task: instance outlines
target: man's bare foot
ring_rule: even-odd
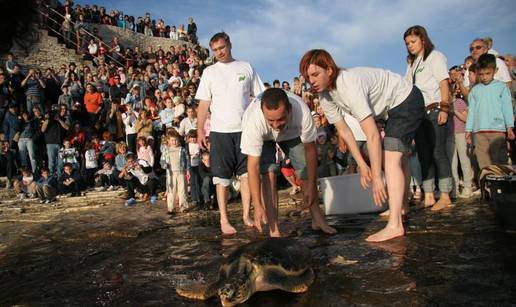
[[[279,230],[275,230],[277,231],[270,231],[270,237],[279,237],[277,238],[281,237],[281,232],[280,234]]]
[[[404,230],[401,226],[401,228],[389,228],[385,227],[385,228],[374,234],[367,237],[366,241],[369,242],[381,242],[389,240],[404,235]]]
[[[254,227],[254,221],[247,217],[248,218],[243,218],[244,225],[247,227]]]
[[[431,211],[437,211],[442,210],[448,208],[451,204],[451,200],[449,199],[444,198],[440,198],[431,209]]]
[[[236,229],[228,222],[221,222],[221,230],[224,236],[225,235],[232,235],[237,233]]]
[[[337,233],[337,230],[327,224],[326,223],[326,222],[321,223],[317,223],[314,221],[312,221],[312,229],[316,231],[321,231],[327,234],[328,234],[332,235]]]

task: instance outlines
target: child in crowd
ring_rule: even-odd
[[[189,167],[189,162],[186,150],[180,145],[180,135],[177,133],[169,133],[166,138],[167,149],[165,154],[162,155],[162,168],[167,169],[167,182],[169,185],[167,188],[167,204],[168,214],[173,214],[174,212],[176,196],[179,202],[179,211],[184,212],[189,209],[186,197],[186,181],[185,174]]]
[[[139,160],[145,160],[152,167],[154,164],[154,154],[151,146],[147,144],[147,139],[145,136],[141,136],[139,137],[138,138],[138,147],[137,156]]]
[[[20,201],[21,200],[28,198],[26,197],[32,198],[34,192],[32,188],[32,183],[34,182],[34,178],[33,175],[27,167],[20,167],[20,176],[18,176],[15,180],[13,185],[16,192],[19,196]]]
[[[317,139],[316,148],[317,146],[318,160],[318,178],[328,177],[330,175],[329,171],[328,162],[328,151],[329,147],[327,143],[327,133],[322,130],[318,132]]]
[[[475,152],[480,169],[493,164],[507,164],[507,152],[506,135],[508,140],[514,140],[515,136],[512,128],[514,127],[514,117],[510,91],[506,84],[493,78],[497,68],[495,55],[489,54],[484,54],[479,57],[477,64],[479,83],[472,88],[469,94],[469,108],[465,131],[466,140],[470,145],[474,140],[475,148]]]
[[[214,209],[214,204],[217,204],[214,200],[214,192],[213,177],[211,171],[210,160],[210,156],[209,152],[203,152],[201,155],[201,162],[199,165],[199,173],[202,183],[201,189],[203,197],[204,204],[204,208],[210,210]]]
[[[84,162],[84,172],[86,184],[87,187],[92,187],[94,184],[94,175],[98,168],[98,152],[95,150],[93,142],[87,141],[85,145]]]
[[[99,151],[100,155],[100,160],[99,162],[103,163],[106,161],[110,162],[112,165],[114,162],[114,160],[116,148],[116,143],[112,141],[112,136],[110,132],[108,131],[104,131],[102,135],[102,140],[100,143],[101,146]]]
[[[127,144],[124,142],[118,142],[116,146],[116,150],[117,154],[115,157],[115,170],[118,175],[121,172],[124,167],[126,163],[127,148]]]
[[[186,148],[190,158],[189,179],[191,198],[195,205],[201,204],[200,181],[199,168],[200,152],[200,148],[197,142],[197,130],[193,129],[187,133],[186,142]]]
[[[103,163],[103,167],[95,173],[95,183],[99,191],[106,191],[104,190],[110,191],[114,189],[114,186],[118,185],[118,181],[115,173],[115,169],[112,165],[110,161],[106,160]]]
[[[79,152],[73,147],[71,147],[71,144],[69,140],[65,139],[63,142],[63,147],[59,150],[58,155],[59,159],[58,161],[60,165],[59,164],[59,168],[60,170],[65,163],[70,163],[74,169],[78,170],[79,168],[79,164],[78,160],[79,156]]]
[[[129,152],[126,156],[126,163],[119,175],[119,178],[125,180],[127,188],[127,195],[128,199],[125,204],[126,208],[137,204],[135,197],[135,190],[138,190],[144,194],[143,200],[148,200],[150,194],[150,203],[154,206],[157,202],[157,197],[156,193],[157,179],[149,164],[144,160],[137,160],[135,155]]]
[[[41,176],[37,181],[32,183],[32,189],[38,197],[40,199],[40,203],[50,203],[54,202],[57,192],[57,183],[54,177],[50,177],[50,173],[48,168],[43,168],[40,170]]]
[[[64,171],[59,181],[58,187],[60,194],[71,194],[72,197],[81,196],[81,190],[82,188],[80,175],[75,171],[74,172],[73,166],[69,163],[65,163],[63,170]]]

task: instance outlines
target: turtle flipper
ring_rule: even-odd
[[[274,288],[289,292],[298,293],[306,292],[311,284],[313,283],[315,276],[312,268],[307,268],[305,271],[298,275],[289,274],[285,274],[285,272],[275,269],[268,270],[264,277],[264,281],[266,281],[269,285],[274,287]]]
[[[178,295],[192,299],[206,300],[216,295],[219,287],[219,281],[208,285],[206,284],[200,284],[192,285],[187,288],[181,288],[179,287],[175,289]]]

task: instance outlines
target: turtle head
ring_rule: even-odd
[[[253,288],[250,281],[249,276],[243,274],[239,274],[235,276],[228,279],[221,288],[219,288],[218,292],[221,302],[224,307],[232,306],[240,304],[246,301],[250,297],[253,292]]]

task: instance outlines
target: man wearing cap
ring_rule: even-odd
[[[247,165],[249,186],[255,211],[254,224],[260,231],[264,213],[267,217],[270,235],[274,237],[281,236],[278,226],[277,217],[277,197],[276,177],[277,165],[275,161],[276,146],[277,144],[289,159],[296,171],[296,175],[302,180],[303,201],[305,207],[310,209],[312,216],[312,228],[332,235],[337,231],[329,226],[326,222],[319,207],[319,200],[317,188],[317,151],[315,143],[317,134],[309,108],[298,96],[288,93],[278,88],[270,88],[251,103],[244,114],[242,122],[243,131],[240,145],[242,153],[247,155]]]

